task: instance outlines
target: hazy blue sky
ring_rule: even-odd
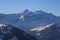
[[[41,10],[48,12],[50,12],[54,14],[55,15],[56,15],[60,16],[60,0],[0,0],[0,12],[3,13],[14,13],[21,12],[25,9],[29,9],[30,11]]]

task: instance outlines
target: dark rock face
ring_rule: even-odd
[[[19,29],[10,25],[7,25],[6,29],[3,30],[5,31],[0,31],[0,36],[2,33],[3,37],[2,35],[0,39],[3,40],[13,40],[11,39],[16,40],[37,40],[35,37]],[[16,39],[13,39],[14,36]]]
[[[54,25],[42,31],[41,32],[41,36],[44,37],[40,39],[44,40],[60,40],[60,31],[59,33],[60,27]]]
[[[33,33],[31,34],[35,33],[37,33],[33,35],[36,36],[37,39],[40,40],[60,40],[60,26],[52,25],[52,26],[47,28],[44,30],[37,32],[35,31],[30,33]],[[41,35],[36,35],[38,33]]]

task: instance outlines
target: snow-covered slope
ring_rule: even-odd
[[[31,29],[29,33],[34,36],[39,40],[60,40],[60,26],[58,26],[53,23],[50,24],[45,26],[38,27],[33,29]]]
[[[30,30],[31,31],[40,31],[45,30],[45,29],[50,27],[51,26],[55,24],[53,23],[50,24],[45,26],[41,26]]]
[[[18,28],[27,32],[31,29],[42,26],[47,25],[51,23],[55,23],[55,24],[60,26],[59,24],[60,22],[60,17],[54,16],[53,14],[49,13],[47,13],[41,10],[33,12],[30,11],[26,9],[26,10],[23,11],[25,12],[14,14],[1,14],[0,12],[0,23],[9,24],[14,26]]]

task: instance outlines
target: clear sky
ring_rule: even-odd
[[[21,12],[25,9],[29,9],[31,11],[42,10],[46,12],[50,12],[54,14],[55,15],[56,15],[60,16],[60,0],[0,0],[0,13],[8,13],[6,14],[10,13],[14,13]]]

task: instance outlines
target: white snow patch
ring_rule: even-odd
[[[31,29],[30,31],[41,31],[53,25],[55,23],[51,23],[51,24],[44,26],[39,26],[41,27]]]
[[[23,14],[20,18],[19,16],[19,19],[23,19],[24,21],[24,16]]]
[[[2,24],[0,24],[0,29],[4,29],[2,28],[7,26],[3,24]]]
[[[36,34],[39,36],[40,36],[40,33]]]

